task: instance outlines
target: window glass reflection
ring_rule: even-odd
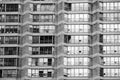
[[[82,34],[82,32],[86,33],[90,31],[90,25],[64,25],[64,31],[68,33],[77,33],[81,32]]]
[[[65,52],[66,54],[70,55],[73,54],[71,55],[75,54],[79,55],[86,54],[84,55],[89,54],[89,47],[85,46],[80,46],[82,47],[64,47],[65,50],[66,48]]]
[[[87,69],[75,69],[69,68],[71,69],[64,69],[64,76],[67,77],[85,77],[89,76],[89,70]]]

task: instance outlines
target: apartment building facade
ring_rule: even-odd
[[[120,80],[120,0],[0,0],[0,80]]]

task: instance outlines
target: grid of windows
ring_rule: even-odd
[[[93,78],[97,75],[98,77],[102,75],[102,76],[106,77],[119,78],[120,76],[120,69],[115,69],[117,68],[115,67],[120,65],[120,57],[116,55],[120,55],[120,47],[119,45],[120,41],[120,37],[119,33],[115,33],[120,32],[120,24],[116,24],[120,22],[120,13],[118,12],[120,9],[120,1],[115,2],[113,1],[106,2],[99,1],[87,2],[85,1],[81,2],[78,0],[65,0],[67,1],[61,0],[30,0],[33,1],[32,3],[28,1],[23,6],[27,12],[25,12],[25,21],[29,21],[27,17],[30,17],[33,23],[25,23],[24,27],[25,31],[30,31],[31,33],[26,33],[21,36],[25,36],[25,40],[29,40],[28,42],[32,43],[33,44],[22,44],[20,45],[25,45],[25,49],[21,48],[24,50],[28,50],[31,56],[32,57],[28,56],[26,60],[28,61],[28,67],[31,67],[24,71],[27,71],[27,75],[28,77],[45,78],[45,79],[50,77],[54,78],[53,74],[54,76],[62,78],[64,75],[64,77],[77,78]],[[8,13],[2,14],[0,14],[0,22],[4,25],[0,25],[0,33],[20,33],[20,26],[15,25],[14,23],[19,22],[21,22],[21,13],[14,13],[16,14]],[[15,56],[20,54],[19,53],[19,48],[17,47],[0,47],[0,55],[6,57],[0,58],[0,65],[1,67],[6,66],[12,68],[12,66],[15,67],[19,67],[19,62],[20,62],[18,58],[6,58],[8,56],[12,57],[11,55]],[[12,36],[8,36],[7,34],[1,34],[0,39],[0,44],[11,44],[14,46],[13,44],[20,44],[20,37],[12,34],[9,34]],[[0,12],[19,12],[21,7],[21,4],[13,3],[0,3]],[[0,78],[3,77],[3,78],[16,77],[16,79],[18,74],[17,70],[10,69],[5,69],[1,70],[0,68]],[[102,70],[97,67],[92,63],[91,56],[95,56],[100,57],[97,62],[103,63],[99,65],[104,65],[106,68],[102,68]],[[90,75],[89,64],[90,63],[90,66],[97,68],[96,72],[98,73],[94,75],[93,71]],[[54,60],[53,55],[54,55],[54,57],[60,59],[60,61],[57,62],[58,64],[53,66],[54,62]],[[94,24],[96,24],[97,32],[92,33],[88,34],[88,32],[92,32],[94,27]],[[55,74],[53,69],[54,67],[54,66],[58,68],[54,71],[58,71],[60,70],[57,75]],[[55,10],[60,10],[54,8],[60,8],[62,9],[58,13],[54,13]],[[94,52],[99,52],[105,55],[104,56],[104,57],[98,54],[94,54]],[[58,43],[56,46],[55,43],[55,37],[58,38]],[[10,25],[6,25],[7,23],[3,24],[2,22],[11,22]],[[56,34],[52,34],[48,35],[51,33],[55,33],[56,30],[58,30],[58,35]],[[56,51],[55,48],[58,47],[58,49],[60,45],[60,50]],[[65,65],[65,67],[59,66],[59,64],[63,64]],[[103,22],[105,21],[110,21],[113,23]],[[15,0],[4,0],[7,1],[17,1]],[[51,22],[56,22],[54,26],[53,23],[48,23]],[[26,78],[26,73],[22,75]],[[89,56],[88,58],[88,54],[92,54],[94,55]],[[32,11],[29,15],[29,10]],[[106,33],[107,32],[114,32],[114,33]],[[40,43],[40,46],[35,45]],[[109,65],[112,68],[107,68]],[[61,55],[61,54],[66,53],[65,54],[67,55]],[[40,34],[42,33],[48,33],[47,34]],[[26,37],[26,35],[28,35],[31,34],[31,35]],[[60,54],[60,55],[55,56],[56,54]],[[93,41],[93,44],[91,44],[91,41]],[[103,43],[105,44],[100,44],[99,42]],[[79,68],[77,67],[79,67],[84,67],[83,68]],[[49,2],[51,1],[56,1],[54,2]],[[99,11],[100,9],[104,11]],[[105,11],[110,11],[108,12],[103,12]],[[93,20],[95,22],[92,22],[92,18]],[[100,34],[98,30],[102,31],[100,32]],[[37,2],[37,1],[41,1],[42,2]],[[59,21],[59,20],[63,20],[64,21]],[[34,23],[34,22],[38,22],[39,23]],[[46,22],[47,23],[42,23],[42,22]],[[7,46],[5,45],[0,45],[3,46]],[[31,47],[31,46],[35,46],[36,47]],[[95,9],[96,7],[96,11],[94,11]],[[89,10],[93,9],[93,11]],[[100,22],[99,24],[99,20],[101,20]],[[26,55],[22,55],[25,56],[26,59]],[[61,61],[61,57],[62,56],[62,60]],[[48,69],[45,67],[49,67]],[[22,2],[27,1],[25,0]],[[85,67],[87,67],[89,68],[84,68]],[[89,11],[91,12],[86,12]],[[34,34],[37,33],[39,34]],[[24,40],[22,37],[21,38]],[[64,40],[59,40],[62,39]],[[95,46],[94,44],[95,41]],[[97,47],[96,45],[97,42]],[[39,55],[38,57],[36,56]],[[116,56],[115,58],[114,55]],[[101,60],[103,61],[98,61]],[[27,49],[26,46],[27,45]],[[91,64],[90,61],[91,60]]]
[[[103,21],[120,21],[120,13],[103,13]]]
[[[19,44],[19,37],[15,36],[8,36],[2,37],[4,36],[1,37],[0,35],[0,44]]]
[[[51,3],[47,4],[49,3],[45,4],[31,4],[32,7],[30,7],[34,10],[33,11],[41,12],[39,11],[54,11],[55,9],[55,4]]]
[[[103,46],[103,54],[109,55],[111,55],[109,54],[114,55],[118,54],[119,56],[120,52],[120,46]]]
[[[0,66],[7,66],[12,67],[13,66],[17,66],[17,63],[18,59],[14,58],[3,58],[5,59],[1,58],[0,59]]]
[[[120,65],[120,57],[104,57],[103,60],[103,65]]]
[[[120,77],[120,69],[104,69],[104,77]]]
[[[20,26],[14,25],[10,25],[2,26],[1,24],[0,29],[0,33],[20,33]]]
[[[88,43],[88,36],[77,36],[65,35],[64,37],[64,41],[65,43],[78,44],[79,43],[80,44],[84,43]]]
[[[21,5],[15,4],[0,4],[0,12],[15,12],[19,11],[19,6]]]
[[[99,3],[100,5],[100,9],[106,11],[115,11],[120,10],[120,2],[103,2]]]
[[[19,48],[17,47],[0,47],[0,55],[19,55]]]
[[[55,31],[55,26],[51,25],[32,25],[34,26],[30,26],[30,32],[35,33],[54,33]]]
[[[53,59],[51,58],[28,58],[28,65],[33,66],[52,66],[53,64]]]
[[[0,70],[0,74],[1,72],[0,77],[3,78],[17,78],[17,74],[18,70],[12,69],[7,69],[3,70]]]
[[[41,78],[52,77],[53,75],[53,70],[51,69],[28,69],[28,76],[31,77],[43,77]]]
[[[101,24],[99,25],[100,31],[105,32],[120,32],[120,24]]]
[[[18,69],[20,60],[18,56],[19,54],[19,49],[21,49],[17,46],[12,44],[19,44],[20,42],[20,37],[18,36],[14,36],[19,34],[10,34],[13,33],[20,33],[20,27],[19,23],[22,21],[21,16],[21,12],[19,11],[23,11],[21,9],[21,3],[19,3],[21,1],[17,0],[0,0],[0,24],[1,22],[0,29],[0,35],[1,33],[0,40],[0,44],[2,44],[2,46],[0,48],[0,56],[1,54],[0,63],[0,79],[4,78],[9,79],[9,78],[11,79],[15,79],[21,76],[17,76],[21,73],[17,72],[20,71],[16,69]],[[13,1],[18,1],[18,3],[13,3],[15,2]]]
[[[88,14],[64,14],[64,20],[68,22],[82,22],[80,21],[84,22],[88,22],[90,17],[90,15]]]
[[[80,58],[74,57],[76,58],[70,58],[72,57],[68,58],[69,57],[66,58],[65,56],[64,61],[64,65],[71,66],[69,65],[74,66],[87,65],[89,65],[89,60],[90,62],[89,58],[84,57]]]
[[[32,15],[33,17],[33,22],[54,22],[55,20],[55,15],[49,14],[34,14]]]
[[[65,3],[64,6],[65,4],[64,10],[69,11],[87,11],[91,8],[90,7],[89,3]]]
[[[72,68],[68,69],[64,69],[64,76],[67,77],[88,77],[90,72],[88,69],[77,69]]]
[[[120,35],[103,35],[103,43],[120,43]]]
[[[0,22],[20,22],[20,18],[21,16],[17,14],[7,14],[5,15],[0,15]]]
[[[68,33],[77,33],[84,32],[85,33],[90,32],[90,25],[64,25],[64,31]]]
[[[39,44],[37,43],[44,44],[54,44],[54,36],[32,36],[32,43],[35,44]]]
[[[18,59],[14,58],[5,58],[4,61],[4,66],[17,66],[17,63]]]
[[[49,47],[45,46],[43,47],[32,47],[32,55],[49,55],[53,54],[54,50],[54,47],[48,46]]]
[[[76,55],[74,54],[79,55],[85,54],[83,55],[85,55],[89,53],[89,47],[85,46],[78,47],[72,46],[67,46],[69,47],[64,47],[65,54],[66,53],[69,55]]]

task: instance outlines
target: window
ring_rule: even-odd
[[[0,4],[0,12],[5,12],[5,4]]]
[[[2,58],[0,58],[0,66],[4,66],[4,59]]]
[[[4,28],[5,32],[6,33],[19,33],[20,31],[20,27],[18,26],[7,26],[9,25],[5,26],[5,30]]]
[[[120,46],[103,46],[103,54],[107,55],[112,54],[110,55],[115,55],[120,53]]]
[[[31,77],[43,77],[41,78],[52,77],[53,75],[53,70],[49,69],[28,69],[28,76]]]
[[[120,35],[103,35],[103,43],[120,43]]]
[[[120,24],[101,24],[99,25],[100,31],[105,32],[120,32],[120,26],[119,28]]]
[[[82,55],[83,54],[84,55],[89,54],[89,47],[85,46],[77,47],[72,46],[70,47],[64,47],[64,52],[68,55]]]
[[[17,66],[17,59],[13,58],[5,58],[4,61],[4,66]]]
[[[103,21],[120,21],[120,13],[104,13],[102,17],[103,17]]]
[[[0,69],[0,78],[4,77],[2,75],[3,72],[1,71],[4,71]]]
[[[32,55],[49,55],[53,54],[54,48],[55,47],[48,46],[50,47],[43,46],[45,47],[32,47]]]
[[[64,69],[64,77],[88,77],[89,75],[89,70],[87,69],[75,69],[72,68],[68,69]]]
[[[103,65],[110,65],[108,66],[113,65],[120,65],[120,57],[104,57],[103,60],[103,62],[104,60]]]
[[[39,43],[39,36],[33,36],[32,39],[32,43],[35,44]]]
[[[82,32],[86,33],[90,31],[90,25],[64,25],[64,31],[68,33],[81,33],[79,32],[83,33]]]
[[[41,37],[37,36],[32,36],[32,43],[35,44],[39,44],[37,43],[44,44],[54,44],[54,36],[39,36]]]
[[[18,4],[6,4],[6,11],[9,12],[13,12],[18,11]]]
[[[81,44],[84,43],[82,44],[87,43],[88,43],[88,36],[75,36],[65,35],[64,37],[64,41],[65,43],[69,43],[74,44],[72,43],[76,44],[74,43],[79,44],[77,43]]]
[[[104,77],[120,77],[120,69],[104,69]]]
[[[19,44],[19,37],[13,36],[9,36],[5,37],[5,44]]]
[[[35,33],[39,33],[39,26],[34,26],[30,27],[31,32]]]
[[[0,33],[4,33],[5,29],[4,31],[5,27],[6,26],[0,26]]]
[[[20,15],[12,14],[8,14],[10,15],[6,15],[6,22],[20,22]]]
[[[32,25],[34,26],[30,27],[30,31],[34,33],[54,33],[55,31],[55,26],[51,25]]]
[[[39,22],[39,15],[33,15],[33,22]]]
[[[4,44],[4,37],[0,37],[0,44]]]
[[[88,22],[89,20],[89,15],[87,14],[64,14],[64,20],[68,22]]]
[[[41,36],[40,39],[40,43],[42,44],[47,43],[51,44],[49,43],[54,44],[54,36]]]
[[[43,55],[48,55],[53,54],[53,48],[51,47],[40,47],[40,54]]]
[[[0,55],[3,55],[4,53],[4,48],[2,47],[0,47]]]
[[[65,3],[64,6],[65,4],[64,10],[69,11],[88,11],[90,8],[89,3]]]
[[[39,53],[39,47],[32,47],[32,55],[38,55]]]
[[[33,4],[33,11],[52,11],[52,13],[55,9],[55,4],[51,3],[47,4],[49,3],[45,4]]]
[[[0,22],[5,22],[5,15],[0,15]]]
[[[103,3],[99,3],[101,4],[100,7],[102,10],[107,11],[115,11],[120,10],[119,5],[120,7],[120,2],[101,2]]]
[[[0,4],[0,12],[17,12],[19,9],[18,10],[19,6],[18,4]]]
[[[34,66],[52,66],[53,60],[52,58],[28,58],[28,62],[29,64],[27,65]]]
[[[41,15],[43,14],[40,15],[37,14],[33,15],[33,22],[54,22],[55,16],[56,15],[47,14]]]
[[[89,58],[84,58],[86,57],[82,58],[84,57],[80,58],[81,57],[77,58],[70,58],[66,57],[68,58],[64,58],[64,65],[71,66],[69,65],[73,66],[77,65],[75,66],[80,66],[81,64],[81,66],[85,65],[89,65]]]
[[[11,25],[13,26],[9,25],[3,26],[1,24],[0,29],[0,33],[19,33],[20,31],[20,27],[15,25]]]
[[[4,48],[5,52],[4,50],[5,53],[3,54],[8,55],[18,55],[19,53],[19,48],[15,47],[6,47]]]
[[[17,76],[17,70],[4,70],[3,73],[3,77],[8,78],[16,78]]]

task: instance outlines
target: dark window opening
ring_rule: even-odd
[[[0,78],[2,78],[2,70],[0,70]]]
[[[18,11],[18,4],[6,4],[6,10],[7,12],[11,12]]]
[[[51,66],[52,64],[52,59],[48,59],[48,66]]]
[[[13,58],[5,58],[4,61],[4,66],[17,66],[17,59]]]
[[[39,76],[42,77],[44,76],[43,71],[39,71]]]
[[[4,44],[4,37],[0,37],[0,44]]]
[[[48,72],[47,77],[52,77],[52,72]]]
[[[4,50],[5,54],[6,55],[17,55],[19,51],[18,50],[16,47],[5,47],[5,52]]]
[[[52,47],[40,47],[40,54],[42,55],[46,55],[44,54],[48,55],[46,54],[52,54]]]
[[[64,41],[65,43],[69,43],[71,38],[71,36],[69,35],[65,35],[64,37]]]
[[[3,77],[8,78],[8,77],[13,78],[13,77],[16,78],[17,76],[17,70],[4,70],[3,75]]]
[[[0,4],[0,12],[5,12],[5,4]]]
[[[19,37],[13,36],[7,36],[9,37],[5,37],[5,44],[19,44]]]
[[[100,70],[100,76],[104,76],[104,72],[102,67]]]
[[[40,39],[40,43],[52,43],[50,44],[54,43],[54,37],[52,36],[41,36]]]
[[[64,9],[67,11],[71,11],[71,3],[65,3],[65,5]]]

